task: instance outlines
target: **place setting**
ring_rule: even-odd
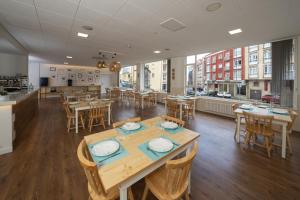
[[[158,127],[172,134],[175,134],[184,130],[184,128],[173,122],[169,121],[161,121],[157,123]]]
[[[161,137],[154,138],[140,145],[139,144],[139,149],[152,160],[156,160],[166,155],[177,148],[177,147],[181,145],[177,143],[171,139],[165,136],[161,136]]]
[[[122,134],[127,135],[135,133],[139,131],[145,130],[146,126],[142,123],[134,122],[127,122],[118,128],[117,129],[118,132]]]
[[[97,142],[98,143],[88,145],[89,150],[91,154],[93,160],[97,165],[99,167],[110,163],[123,157],[128,155],[128,153],[120,143],[114,138],[110,138],[112,139],[109,139]]]

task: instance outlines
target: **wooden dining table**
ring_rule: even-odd
[[[78,115],[79,111],[82,111],[91,109],[90,102],[92,101],[79,101],[79,103],[77,104],[69,104],[70,108],[75,110],[75,132],[78,133]],[[96,100],[100,103],[102,103],[107,107],[109,108],[107,110],[108,122],[109,127],[111,123],[111,105],[112,101],[108,99],[106,100],[100,99]]]
[[[182,120],[183,107],[186,103],[187,101],[192,100],[194,105],[193,108],[193,115],[195,118],[196,103],[196,99],[197,101],[198,97],[192,96],[190,97],[178,96],[170,97],[170,96],[162,99],[165,100],[165,110],[167,114],[167,99],[169,100],[173,100],[178,104],[180,109],[179,118]]]
[[[183,128],[180,132],[173,134],[163,129],[158,125],[162,120],[159,116],[154,118],[148,119],[141,122],[146,128],[142,130],[125,136],[116,129],[112,129],[83,137],[88,145],[92,145],[100,141],[112,138],[116,139],[124,148],[128,153],[126,156],[107,164],[100,166],[98,170],[105,192],[115,187],[118,187],[120,192],[120,200],[127,200],[127,189],[132,185],[165,164],[169,160],[183,152],[189,152],[195,142],[197,142],[197,138],[200,136],[199,133]],[[167,137],[176,142],[179,146],[174,150],[156,160],[150,158],[138,147],[142,144],[146,144],[150,140],[161,136]]]
[[[274,117],[273,121],[271,122],[274,124],[280,125],[282,128],[282,135],[281,133],[282,141],[282,150],[281,154],[282,158],[286,158],[286,149],[287,131],[287,127],[288,123],[292,122],[291,116],[287,115],[273,113],[271,110],[265,108],[261,108],[254,106],[253,105],[252,110],[247,110],[249,112],[257,114],[265,115],[269,115]],[[237,129],[236,140],[239,144],[240,140],[240,129],[241,119],[243,116],[243,111],[247,111],[243,109],[239,108],[238,108],[233,112],[237,114]]]

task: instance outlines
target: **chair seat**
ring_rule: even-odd
[[[90,196],[93,200],[114,200],[118,198],[119,196],[119,191],[117,187],[115,188],[114,188],[107,193],[108,194],[104,196],[104,194],[98,194],[94,191],[90,185],[89,183],[88,185],[88,189]]]
[[[171,196],[167,195],[165,191],[167,190],[166,185],[166,183],[167,171],[165,167],[162,167],[160,168],[147,177],[146,176],[145,181],[148,186],[154,195],[160,200],[174,200],[179,198],[180,196],[181,195],[175,196]],[[186,185],[185,189],[187,188],[188,184],[187,182]],[[178,190],[178,194],[182,194],[179,192]]]

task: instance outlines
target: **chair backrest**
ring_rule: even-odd
[[[166,101],[167,105],[167,108],[171,110],[176,110],[178,106],[177,102],[175,100],[167,99],[167,103]]]
[[[69,117],[73,115],[71,111],[68,103],[66,102],[63,103],[63,104],[67,117]]]
[[[272,131],[272,122],[274,117],[269,115],[264,115],[256,114],[244,111],[243,110],[243,114],[245,118],[246,124],[246,130],[252,133],[261,134],[263,135],[268,132]]]
[[[232,111],[236,118],[237,115],[234,111],[239,107],[239,103],[236,103],[232,104],[231,108],[232,106]]]
[[[293,125],[295,121],[295,120],[298,116],[299,115],[296,111],[292,110],[289,110],[289,114],[292,120],[292,122],[288,123],[287,130],[291,132],[293,127]]]
[[[194,105],[194,100],[186,100],[186,101],[185,105],[186,109],[193,109]]]
[[[91,156],[87,147],[87,145],[84,139],[83,139],[80,143],[77,150],[77,155],[80,163],[83,168],[89,184],[90,186],[93,190],[95,192],[99,195],[104,194],[106,194],[101,181],[96,164],[92,161]]]
[[[137,117],[133,118],[130,118],[126,120],[121,121],[113,123],[113,128],[115,128],[119,127],[128,122],[140,122],[141,121],[141,117]]]
[[[186,124],[185,123],[184,121],[170,116],[164,115],[163,115],[160,117],[164,120],[173,122],[177,124],[182,127]]]
[[[90,117],[99,117],[104,115],[104,112],[105,104],[98,102],[97,103],[93,102],[94,103],[90,103],[90,106],[91,108],[89,113]]]
[[[165,166],[167,171],[166,180],[166,184],[165,188],[167,188],[166,191],[168,196],[172,196],[172,199],[177,199],[181,196],[183,192],[185,192],[188,186],[188,178],[191,168],[193,159],[194,159],[198,150],[198,145],[199,144],[195,143],[190,153],[184,157],[176,160],[172,160],[168,161],[167,162]]]

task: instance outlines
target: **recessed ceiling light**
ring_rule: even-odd
[[[242,32],[242,29],[238,28],[240,29],[235,29],[227,32],[230,34],[231,35],[237,34]]]
[[[120,65],[120,62],[116,62],[119,63]]]
[[[71,59],[73,57],[71,56],[66,56],[66,58]]]
[[[65,66],[66,65],[70,64],[68,62],[64,62]]]
[[[207,11],[209,12],[213,12],[219,10],[222,6],[223,5],[219,2],[216,2],[209,4],[206,8]]]
[[[77,36],[85,38],[89,37],[88,36],[88,34],[79,32],[78,31]]]
[[[153,52],[156,54],[158,54],[162,52],[158,50],[157,50]]]

